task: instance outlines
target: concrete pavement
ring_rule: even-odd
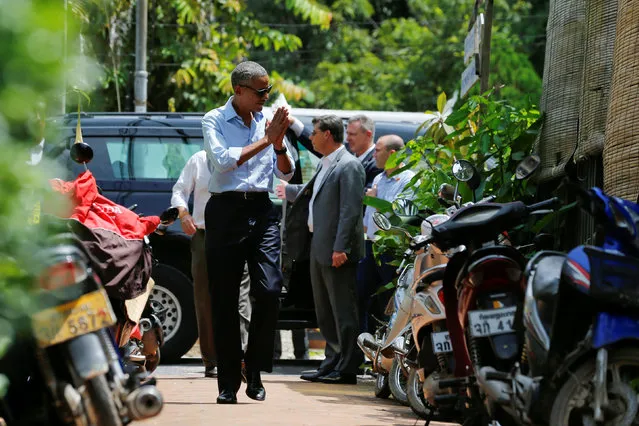
[[[383,400],[375,398],[373,391],[374,384],[372,378],[360,379],[358,385],[330,385],[306,382],[299,379],[300,372],[310,368],[297,366],[278,366],[273,374],[263,374],[263,380],[267,393],[267,399],[263,402],[252,401],[245,394],[245,384],[239,391],[237,405],[217,405],[215,401],[217,394],[217,380],[203,378],[203,367],[196,365],[181,365],[177,366],[160,366],[156,373],[159,388],[165,399],[164,411],[156,418],[134,424],[150,426],[201,425],[317,425],[407,426],[424,425],[423,420],[419,420],[408,407],[402,406],[391,399]],[[433,422],[433,426],[446,424]]]

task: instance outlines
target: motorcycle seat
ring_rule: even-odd
[[[547,302],[555,298],[558,291],[562,268],[566,258],[565,254],[554,252],[539,252],[530,262],[526,272],[527,277],[533,274],[532,279],[532,285],[533,295],[536,300],[541,300]]]

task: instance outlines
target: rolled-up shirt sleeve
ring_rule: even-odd
[[[295,162],[293,159],[289,150],[287,150],[286,155],[288,158],[291,165],[291,170],[289,173],[285,174],[278,168],[277,163],[277,156],[273,150],[273,162],[274,172],[275,176],[280,179],[288,182],[293,177],[295,170]]]
[[[238,162],[242,152],[242,147],[233,147],[227,148],[223,143],[223,137],[220,132],[219,125],[215,117],[211,116],[205,116],[202,120],[202,127],[204,139],[204,148],[207,153],[208,158],[215,170],[221,173],[232,171],[238,167]]]
[[[194,188],[195,182],[193,158],[192,156],[187,162],[182,171],[177,181],[174,185],[172,190],[171,207],[182,207],[188,209],[188,200]]]

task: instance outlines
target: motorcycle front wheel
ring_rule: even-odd
[[[389,385],[391,393],[394,399],[395,399],[403,405],[409,406],[407,391],[407,383],[408,379],[404,373],[401,365],[402,361],[399,357],[395,357],[393,361],[392,367],[388,376]]]
[[[122,422],[119,415],[118,410],[113,399],[113,396],[106,378],[104,374],[90,379],[86,382],[87,388],[92,406],[96,416],[98,426],[122,426]]]
[[[388,399],[391,394],[388,378],[388,374],[379,372],[377,375],[375,385],[375,397],[382,399]]]
[[[603,409],[605,422],[596,424],[608,426],[631,426],[637,417],[638,408],[637,395],[633,387],[639,377],[639,351],[634,348],[623,348],[618,350],[611,350],[608,355],[608,379],[606,385],[609,403],[607,408]],[[592,381],[594,377],[596,368],[593,356],[571,373],[561,388],[553,405],[549,425],[568,426],[590,424],[595,424],[592,403],[594,398],[594,386]]]

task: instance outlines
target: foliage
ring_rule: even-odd
[[[239,61],[249,58],[263,64],[274,78],[276,92],[284,93],[293,106],[351,109],[420,111],[433,108],[439,93],[458,89],[463,68],[463,43],[473,11],[473,2],[466,0],[295,0],[213,0],[158,0],[150,3],[148,51],[149,91],[148,110],[204,111],[223,103],[231,93],[228,74]],[[549,0],[496,0],[495,7],[490,86],[504,86],[494,94],[520,108],[540,97],[545,21]],[[102,80],[91,109],[104,110],[133,110],[135,31],[135,0],[70,0],[71,8],[81,25],[84,42],[74,44],[69,50],[83,49],[97,58],[102,67]]]
[[[29,167],[25,164],[30,158],[30,148],[40,141],[39,129],[34,120],[34,112],[43,102],[50,112],[59,107],[65,70],[62,50],[64,15],[61,2],[51,2],[47,0],[16,1],[10,0],[0,0],[0,53],[3,59],[0,64],[0,143],[4,154],[0,158],[0,236],[0,342],[0,357],[5,353],[16,333],[24,332],[19,327],[28,327],[28,322],[20,321],[32,305],[30,291],[37,266],[34,256],[47,234],[43,228],[26,219],[38,217],[39,211],[37,201],[45,198],[46,177],[56,173],[54,167],[45,161],[39,168]],[[0,397],[6,389],[6,377],[0,375]],[[68,76],[70,82],[76,77]]]
[[[301,102],[295,105],[330,108],[377,110],[422,111],[434,107],[439,92],[459,89],[463,69],[463,43],[473,11],[473,2],[462,0],[446,1],[428,0],[387,1],[327,1],[334,13],[331,31],[310,31],[291,22],[285,23],[303,41],[303,49],[284,55],[270,56],[264,59],[302,85],[308,84],[314,95],[314,103]],[[541,93],[540,67],[532,63],[529,56],[535,50],[529,45],[544,39],[544,16],[528,16],[535,10],[532,1],[518,0],[496,1],[493,36],[490,85],[504,87],[494,95],[519,107],[524,107],[530,99],[537,102]],[[283,11],[260,7],[256,12],[271,22],[278,22],[275,16]],[[478,94],[477,88],[471,94]]]
[[[153,110],[204,111],[225,102],[232,93],[228,76],[238,62],[247,58],[250,48],[273,54],[284,51],[293,51],[301,47],[302,43],[298,37],[265,25],[247,9],[246,2],[235,0],[160,0],[150,3],[148,41],[148,109]],[[88,41],[86,48],[101,62],[103,70],[102,88],[94,98],[98,100],[93,109],[114,110],[133,110],[135,58],[135,0],[74,0],[80,4],[73,8],[79,21],[83,22],[82,32]],[[285,4],[292,14],[321,28],[328,28],[332,17],[330,10],[314,0],[286,0]],[[291,101],[312,100],[312,92],[279,74],[275,68],[270,70],[276,92],[284,93]]]
[[[406,169],[418,170],[416,176],[407,186],[414,187],[415,201],[418,206],[436,211],[444,211],[438,200],[438,191],[442,184],[457,184],[452,174],[453,163],[460,158],[470,161],[480,173],[481,182],[474,194],[463,182],[457,187],[464,201],[478,200],[488,195],[495,195],[497,203],[529,198],[534,194],[534,186],[529,182],[516,180],[514,174],[517,164],[531,151],[533,142],[541,124],[540,112],[533,108],[517,108],[504,101],[496,100],[494,94],[490,92],[481,96],[472,96],[454,112],[451,107],[455,100],[449,101],[443,92],[438,98],[438,110],[430,113],[431,118],[424,123],[425,134],[408,143],[405,149],[391,156],[386,165],[387,170],[397,168],[396,174]],[[406,241],[397,240],[396,235],[383,234],[384,238],[379,241],[376,250],[380,252],[386,249],[392,249],[397,253],[405,248]],[[388,206],[380,206],[379,202],[366,198],[364,203],[375,207],[386,207],[379,210],[388,213]]]

